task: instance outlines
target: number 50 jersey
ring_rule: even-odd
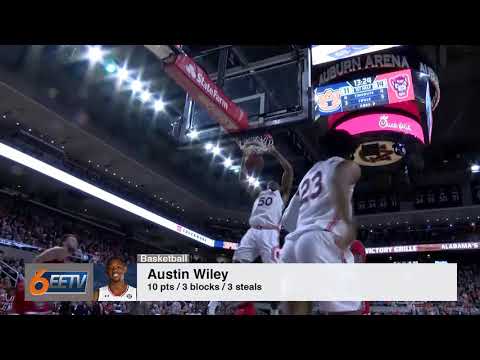
[[[279,190],[273,191],[268,189],[261,192],[254,203],[249,221],[250,226],[253,227],[258,226],[275,228],[279,226],[284,205],[282,197]]]

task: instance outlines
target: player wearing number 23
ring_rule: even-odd
[[[359,179],[361,174],[359,165],[349,160],[356,147],[355,139],[345,132],[339,131],[331,131],[322,140],[323,152],[327,160],[317,162],[307,173],[300,183],[297,194],[292,198],[292,202],[287,209],[282,223],[287,224],[290,232],[287,236],[280,254],[280,261],[287,263],[354,263],[354,258],[349,248],[356,237],[355,227],[353,223],[351,199],[355,184]],[[357,311],[360,307],[360,302],[325,302],[319,302],[319,310],[324,313],[348,313]],[[289,312],[295,314],[307,314],[312,312],[312,303],[295,302],[290,304]]]

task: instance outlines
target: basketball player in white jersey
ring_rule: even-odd
[[[106,264],[106,273],[109,279],[109,284],[96,290],[94,294],[94,300],[99,301],[136,301],[136,289],[125,282],[124,276],[127,271],[127,267],[123,260],[118,257],[111,257]]]
[[[251,263],[260,255],[262,262],[267,263],[277,262],[278,257],[280,222],[284,205],[288,201],[293,181],[293,169],[289,162],[272,146],[268,153],[274,156],[279,162],[283,168],[282,185],[280,186],[274,181],[269,181],[265,190],[261,191],[254,203],[249,221],[250,228],[242,238],[239,246],[235,252],[233,258],[233,262]]]
[[[349,247],[356,238],[356,229],[353,222],[351,200],[354,187],[361,175],[360,167],[352,161],[347,160],[355,150],[355,141],[347,132],[332,131],[322,139],[328,159],[316,163],[305,175],[282,220],[284,224],[297,222],[293,232],[286,236],[285,244],[280,253],[280,261],[290,263],[353,263],[354,259]],[[360,307],[360,302],[324,302],[318,302],[320,313],[356,313]],[[288,314],[310,314],[312,310],[312,302],[293,302],[288,304]]]

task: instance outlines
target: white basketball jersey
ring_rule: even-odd
[[[279,190],[273,191],[268,189],[261,192],[257,198],[254,203],[249,221],[250,226],[279,226],[282,215],[284,205],[282,197]]]
[[[338,220],[336,217],[337,208],[337,204],[333,203],[331,196],[331,179],[337,166],[345,160],[339,157],[333,157],[325,161],[317,162],[307,173],[302,180],[299,187],[300,200],[300,204],[297,228],[300,231],[307,231],[311,229],[325,229],[335,233],[335,227]],[[350,200],[353,193],[354,186],[350,187],[349,192]],[[351,202],[349,212],[352,216]]]
[[[99,296],[98,301],[136,301],[136,288],[133,287],[128,285],[126,290],[123,294],[119,296],[115,296],[110,290],[108,285],[103,287],[99,288]]]

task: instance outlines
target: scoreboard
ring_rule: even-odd
[[[411,70],[407,69],[394,72],[361,78],[343,82],[316,87],[314,90],[314,119],[317,120],[322,116],[327,116],[336,113],[351,111],[407,101],[415,99]]]

